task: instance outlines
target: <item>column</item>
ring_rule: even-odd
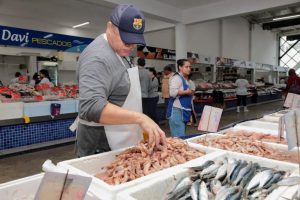
[[[180,23],[175,26],[175,38],[176,56],[176,60],[180,59],[187,58],[187,46],[186,29],[186,25]],[[177,71],[177,66],[176,69]]]

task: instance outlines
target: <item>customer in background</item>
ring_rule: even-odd
[[[164,100],[166,108],[167,110],[168,105],[169,97],[170,99],[169,90],[169,81],[170,77],[171,77],[175,74],[172,72],[172,68],[169,66],[165,66],[164,68],[162,82],[161,90],[162,92],[162,98],[164,98]]]
[[[40,71],[40,83],[38,84],[49,84],[52,88],[53,84],[51,81],[51,78],[50,78],[48,70],[44,69],[43,69],[41,70]]]
[[[158,92],[161,92],[161,83],[163,76],[162,72],[157,72],[156,79],[157,77],[159,86],[158,88]]]
[[[22,76],[20,72],[16,72],[15,75],[16,76],[12,79],[11,79],[10,83],[12,84],[17,83],[19,82],[19,78]]]
[[[142,105],[143,113],[149,116],[149,109],[147,105],[148,103],[148,97],[151,83],[151,79],[149,71],[146,68],[145,70],[145,65],[146,63],[144,58],[138,58],[137,63],[138,67],[139,77],[141,87],[142,99]]]
[[[289,93],[300,94],[300,79],[297,75],[294,69],[290,69],[288,73],[289,75],[286,88],[287,93]]]
[[[29,84],[33,86],[37,85],[37,83],[38,85],[40,81],[38,73],[33,73],[35,74],[31,77],[33,78],[31,79]]]
[[[191,117],[192,117],[190,121],[190,122],[187,123],[187,125],[193,125],[194,123],[194,126],[197,126],[197,115],[195,111],[194,106],[193,99],[194,101],[194,95],[196,88],[194,81],[191,79],[192,75],[192,74],[191,72],[188,76],[189,85],[190,91],[191,89],[193,93],[192,104],[192,110]]]
[[[167,119],[169,119],[170,130],[173,137],[179,137],[185,135],[185,126],[187,122],[189,122],[191,116],[193,91],[189,87],[188,76],[191,71],[190,64],[187,59],[181,59],[177,61],[178,69],[179,73],[174,74],[170,79],[169,85],[169,89],[170,97],[167,112]]]
[[[248,80],[246,80],[244,75],[240,75],[240,78],[236,80],[235,85],[237,86],[236,90],[237,102],[237,112],[240,112],[240,107],[242,102],[244,108],[244,112],[248,112],[247,105],[247,95],[248,93],[247,88],[250,86]]]
[[[157,76],[156,70],[152,68],[150,68],[149,71],[150,71],[151,83],[149,88],[148,101],[149,117],[154,121],[157,123],[158,123],[156,110],[157,108],[157,104],[159,99],[158,90],[159,84],[158,80],[156,76]]]

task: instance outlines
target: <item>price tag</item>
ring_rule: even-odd
[[[201,119],[199,123],[198,130],[202,131],[217,132],[221,118],[223,110],[223,109],[218,108],[209,106],[205,106],[202,113]]]
[[[35,197],[35,200],[83,200],[89,187],[91,183],[92,179],[91,177],[86,177],[77,175],[60,173],[54,172],[46,172],[39,187],[38,191]]]

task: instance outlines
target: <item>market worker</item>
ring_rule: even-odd
[[[137,62],[139,75],[140,84],[142,97],[142,107],[143,113],[150,117],[151,110],[150,112],[148,104],[149,98],[149,93],[151,82],[152,82],[151,79],[150,75],[149,70],[145,68],[145,65],[146,63],[144,58],[138,58]]]
[[[40,80],[39,84],[48,84],[52,87],[53,87],[53,83],[51,82],[51,78],[50,78],[48,70],[44,69],[43,69],[39,71]]]
[[[77,148],[79,157],[135,145],[143,138],[142,130],[148,133],[150,151],[155,147],[160,149],[165,147],[165,133],[160,129],[158,125],[145,115],[141,113],[142,109],[140,84],[139,80],[138,67],[133,67],[128,58],[126,58],[136,46],[135,44],[145,44],[143,33],[145,26],[145,20],[143,15],[134,5],[118,5],[112,12],[110,19],[107,23],[106,32],[95,39],[81,54],[79,60],[79,67],[77,72],[79,84],[79,114],[77,132]],[[75,122],[70,129],[76,128]]]
[[[165,66],[164,69],[163,73],[164,75],[163,74],[162,85],[162,96],[164,99],[166,108],[168,106],[169,96],[170,98],[169,91],[169,81],[170,77],[171,77],[175,74],[172,72],[172,68],[169,66]]]
[[[15,78],[11,79],[10,83],[12,84],[17,83],[19,82],[19,78],[22,76],[20,72],[16,72],[15,74]]]
[[[191,116],[193,91],[189,87],[188,76],[191,72],[190,63],[187,59],[181,59],[177,61],[178,69],[179,73],[175,73],[170,79],[169,84],[169,89],[170,97],[167,112],[167,117],[169,120],[170,131],[172,136],[176,137],[185,136],[185,126],[187,122],[189,122]]]

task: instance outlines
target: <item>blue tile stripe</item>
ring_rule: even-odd
[[[42,122],[26,124],[6,126],[0,127],[0,150],[14,148],[34,144],[51,141],[63,139],[73,137],[76,135],[68,129],[71,124],[72,124],[75,119],[65,119],[63,120],[57,120]]]

